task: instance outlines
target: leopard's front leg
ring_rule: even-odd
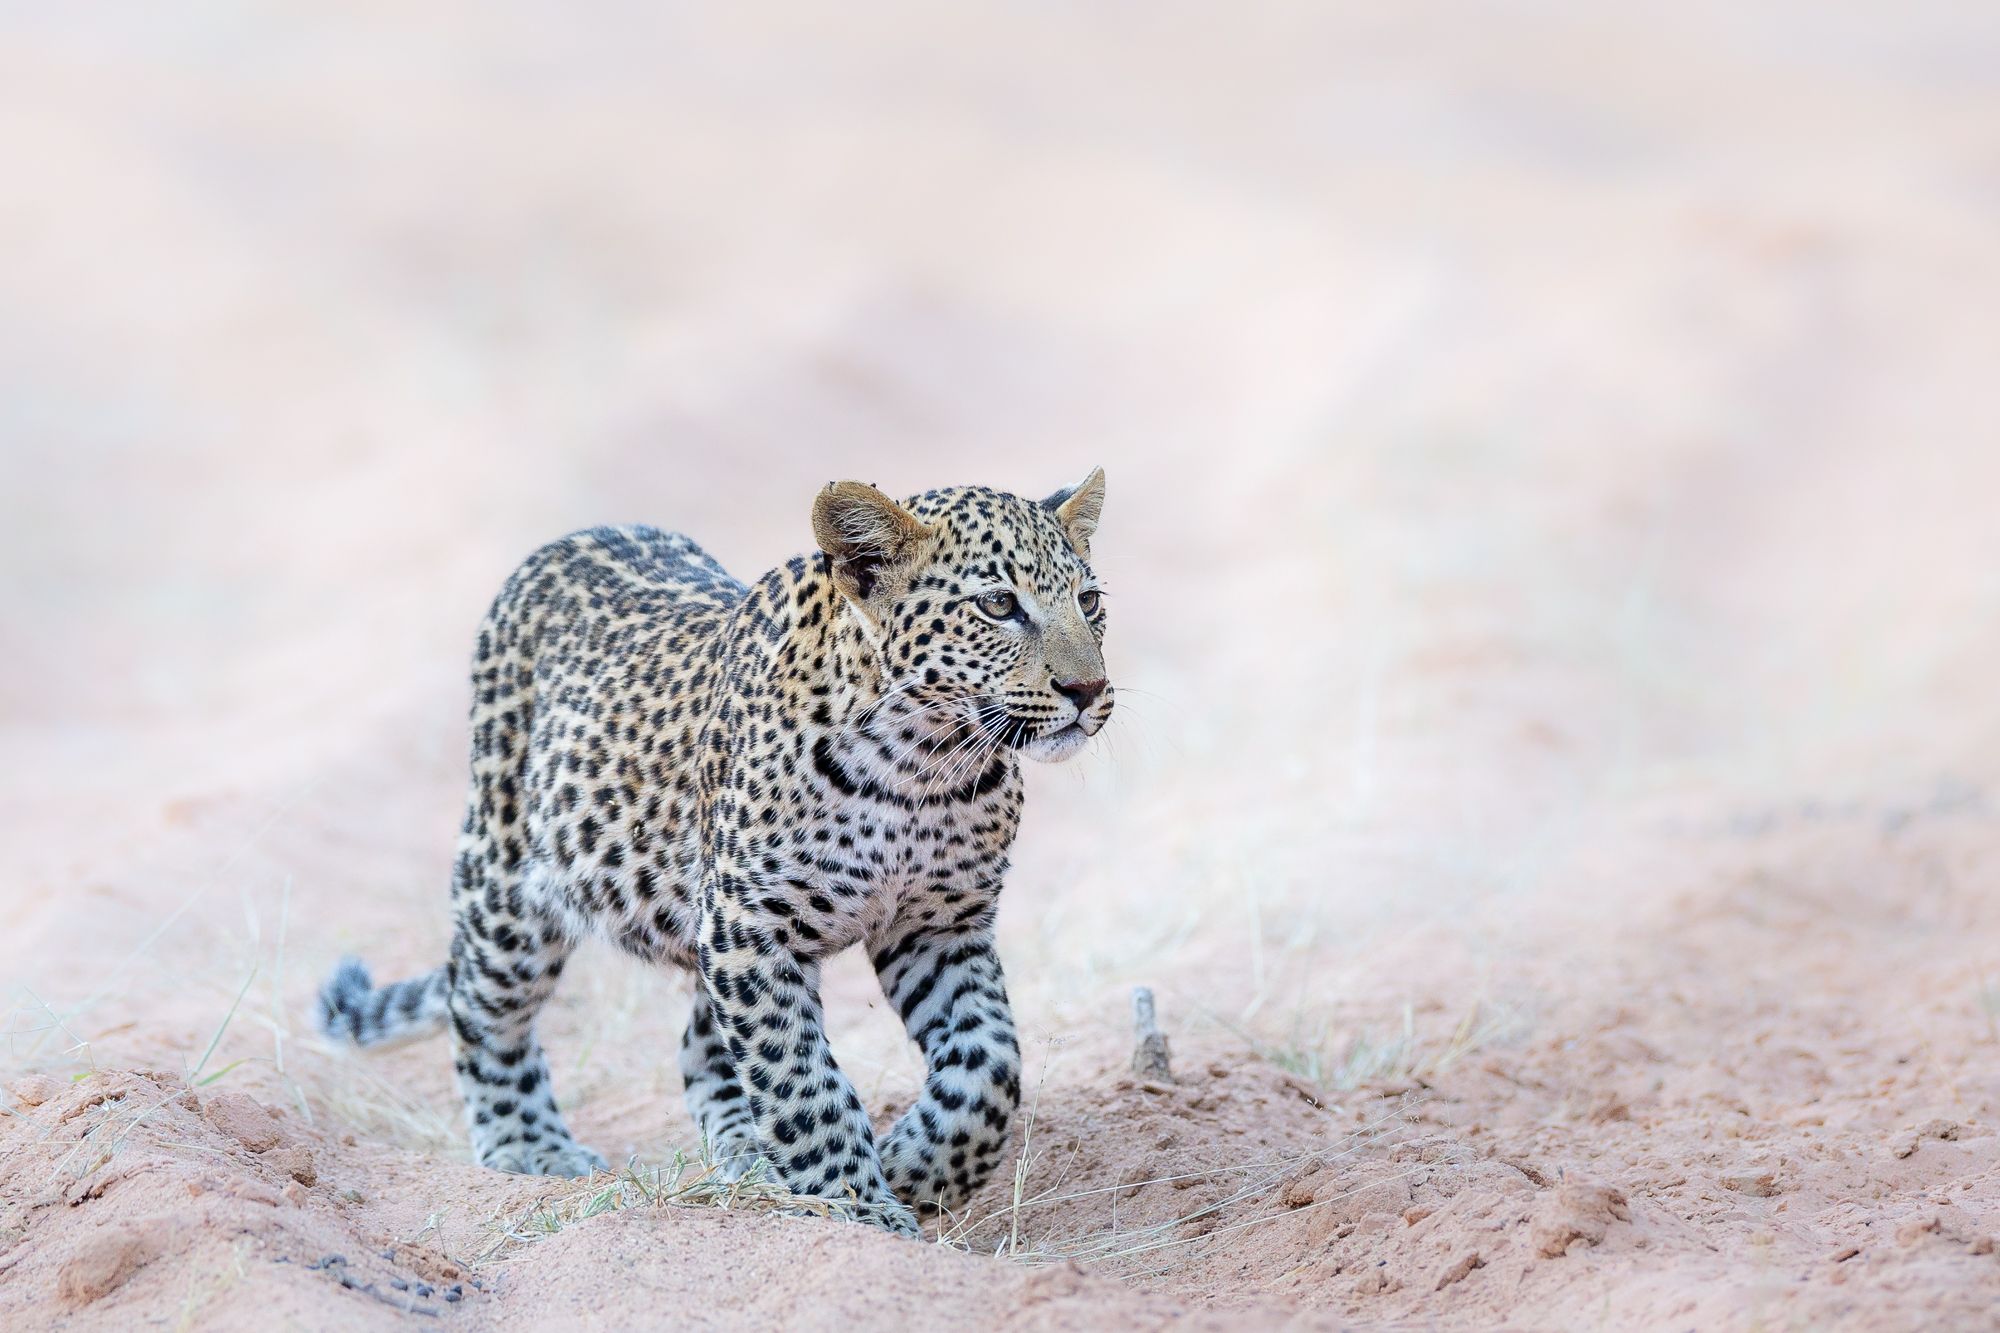
[[[893,926],[889,935],[870,949],[884,991],[923,1052],[928,1072],[922,1095],[883,1140],[881,1156],[890,1185],[902,1199],[917,1206],[954,1207],[989,1177],[1006,1144],[1009,1122],[1020,1101],[1020,1055],[1002,972],[990,928],[984,924],[938,929],[923,922]]]
[[[785,940],[782,923],[764,919],[746,882],[724,878],[709,896],[701,924],[700,971],[754,1118],[758,1138],[786,1186],[797,1194],[837,1200],[862,1220],[908,1236],[920,1234],[915,1215],[887,1186],[866,1109],[835,1061],[825,1035],[816,964],[797,955]]]

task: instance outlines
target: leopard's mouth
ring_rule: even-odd
[[[1096,727],[1085,726],[1087,719],[1079,718],[1049,732],[1037,734],[1032,731],[1013,747],[1028,758],[1047,763],[1060,763],[1080,752],[1095,733]]]
[[[1051,719],[1022,716],[996,703],[987,706],[985,715],[993,725],[989,743],[998,748],[1016,751],[1032,758],[1052,757],[1052,762],[1068,758],[1101,730],[1106,720],[1102,714],[1081,713],[1058,725],[1050,726]]]
[[[1005,719],[995,737],[995,743],[1005,748],[1018,749],[1040,742],[1052,741],[1075,733],[1087,740],[1101,728],[1101,721],[1084,716],[1051,728],[1046,720],[1026,718],[1010,714]]]

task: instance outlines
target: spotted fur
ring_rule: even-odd
[[[954,1205],[992,1172],[1019,1099],[1019,1054],[992,925],[1023,801],[1019,757],[1065,760],[1105,723],[1114,704],[1101,653],[1106,611],[1088,556],[1104,493],[1099,472],[1040,503],[979,487],[932,491],[900,504],[858,482],[829,485],[812,507],[819,550],[743,585],[685,537],[641,527],[580,532],[540,549],[506,583],[480,630],[473,668],[471,783],[453,879],[454,933],[447,964],[424,977],[376,989],[358,963],[344,962],[321,994],[322,1028],[364,1046],[448,1026],[478,1160],[506,1171],[577,1175],[605,1165],[565,1127],[532,1026],[578,940],[597,932],[643,958],[694,970],[700,979],[679,1059],[689,1110],[723,1169],[739,1172],[763,1156],[788,1186],[895,1231],[915,1233],[914,1207]],[[860,943],[928,1066],[921,1096],[877,1145],[866,1110],[828,1048],[818,990],[821,960]]]

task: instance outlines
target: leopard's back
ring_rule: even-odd
[[[678,956],[691,925],[698,798],[693,761],[699,730],[720,680],[727,622],[747,589],[695,543],[681,534],[638,526],[593,528],[549,543],[527,559],[498,594],[480,630],[472,669],[471,778],[457,881],[460,893],[495,897],[478,907],[513,917],[555,914],[579,934],[601,931],[653,956]],[[480,874],[482,861],[508,872],[529,864],[538,872],[521,888],[542,912],[520,913],[495,886],[505,878]]]

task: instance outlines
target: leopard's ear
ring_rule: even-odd
[[[1096,467],[1080,484],[1057,492],[1042,501],[1042,506],[1053,513],[1063,526],[1076,553],[1088,561],[1091,541],[1101,515],[1105,490],[1105,475],[1102,467]]]
[[[816,497],[812,514],[814,531],[819,547],[829,558],[835,581],[850,599],[865,604],[884,586],[885,578],[914,564],[935,531],[872,485],[850,480],[828,484]]]

